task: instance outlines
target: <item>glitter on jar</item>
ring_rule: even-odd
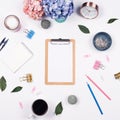
[[[111,44],[112,44],[112,40],[109,34],[104,32],[100,32],[96,34],[93,39],[93,44],[96,49],[101,51],[108,50],[106,49],[110,48]]]

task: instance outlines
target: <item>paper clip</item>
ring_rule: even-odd
[[[115,79],[119,79],[120,81],[120,72],[119,72],[115,74],[114,75]]]
[[[26,36],[27,38],[32,39],[33,35],[34,37],[35,32],[32,30],[25,29],[23,32],[27,34]]]
[[[24,76],[20,77],[20,81],[23,81],[32,82],[32,74],[29,73]]]
[[[104,71],[104,67],[105,68],[103,64],[101,64],[101,62],[97,60],[96,60],[93,67],[95,70],[99,70],[99,68],[103,69]]]

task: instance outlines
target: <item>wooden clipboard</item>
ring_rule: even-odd
[[[45,84],[50,85],[71,85],[75,84],[75,40],[71,39],[47,39],[45,42]]]

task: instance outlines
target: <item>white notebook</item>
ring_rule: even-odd
[[[33,54],[29,48],[23,43],[17,43],[13,44],[15,43],[10,43],[10,39],[7,44],[5,46],[0,52],[0,58],[1,62],[7,66],[8,66],[9,69],[13,72],[15,72],[25,64],[33,55]]]

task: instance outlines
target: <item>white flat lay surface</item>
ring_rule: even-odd
[[[48,102],[49,108],[47,114],[37,119],[40,120],[89,120],[120,120],[120,97],[119,93],[120,89],[120,81],[114,78],[114,74],[120,72],[120,59],[119,55],[120,47],[119,48],[120,42],[119,37],[120,19],[119,8],[120,3],[119,0],[109,1],[111,0],[106,0],[102,1],[98,0],[91,0],[99,5],[99,14],[97,18],[90,20],[86,19],[79,15],[77,11],[82,4],[87,1],[83,0],[74,0],[74,5],[75,9],[73,14],[63,23],[58,23],[54,20],[50,18],[46,18],[51,21],[51,27],[48,29],[43,29],[40,24],[40,20],[34,20],[24,14],[23,9],[23,0],[2,0],[0,6],[0,35],[8,37],[10,42],[17,43],[23,43],[31,50],[33,54],[32,58],[23,65],[17,72],[13,72],[4,64],[0,61],[0,77],[5,76],[7,83],[6,91],[0,92],[0,120],[27,120],[28,116],[32,114],[31,107],[32,102],[36,99],[40,98],[44,99]],[[75,39],[76,45],[75,47],[76,51],[76,76],[75,85],[45,85],[45,40],[48,39],[57,39],[55,38]],[[108,50],[104,51],[99,51],[94,47],[92,42],[94,35],[99,32],[106,32],[111,35],[112,41],[112,46]],[[4,21],[5,17],[12,14],[13,14],[19,17],[21,22],[21,30],[17,32],[13,32],[6,29],[4,25]],[[101,115],[91,94],[87,86],[86,82],[89,83],[100,105],[104,115]],[[95,86],[95,85],[90,82],[85,75],[90,76],[94,81],[112,100],[107,99]],[[63,111],[61,115],[56,116],[54,112],[56,105],[61,101],[63,105]],[[28,73],[31,73],[33,77],[33,82],[29,83],[25,81],[21,81],[18,79]],[[67,97],[72,94],[77,96],[78,102],[74,105],[70,105],[67,100]],[[31,29],[35,31],[35,34],[32,39],[28,39],[23,31],[25,29]],[[99,60],[104,66],[104,70],[101,69],[97,70],[93,69],[93,65],[96,60]],[[90,34],[85,34],[80,31],[78,25],[84,25],[88,27],[90,31]],[[22,90],[16,93],[10,93],[16,86],[21,86],[24,88]],[[107,24],[107,21],[111,18],[118,18],[118,20],[111,24]],[[64,65],[63,63],[58,64]]]

